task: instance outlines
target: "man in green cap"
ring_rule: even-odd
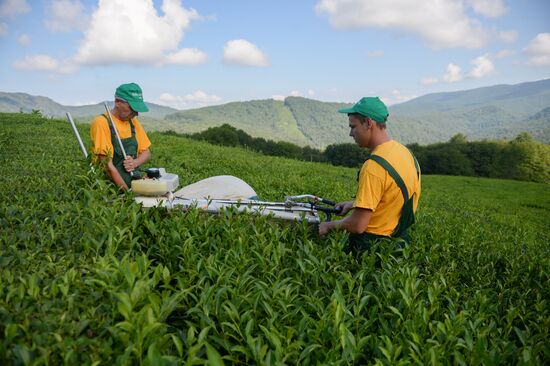
[[[347,113],[349,121],[350,134],[358,145],[369,149],[371,154],[360,170],[355,200],[336,204],[342,216],[352,210],[352,214],[340,220],[320,223],[319,234],[323,236],[335,229],[342,229],[349,232],[349,250],[356,252],[370,249],[373,242],[380,238],[398,237],[408,241],[407,228],[414,224],[414,213],[418,205],[421,187],[420,170],[417,162],[412,154],[405,146],[390,138],[386,128],[386,124],[389,113],[384,103],[377,97],[365,97],[351,107],[337,110],[341,113]]]
[[[125,190],[131,187],[132,172],[151,158],[151,154],[149,150],[151,143],[137,117],[139,112],[147,112],[148,108],[144,102],[141,88],[135,83],[121,84],[115,91],[114,108],[110,109],[114,121],[110,121],[108,113],[97,116],[92,123],[90,132],[94,157],[96,162],[109,159],[106,166],[107,173],[115,184]],[[126,160],[117,140],[116,133],[112,126],[116,127],[126,154]]]

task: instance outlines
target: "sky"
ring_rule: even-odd
[[[113,99],[116,86],[134,81],[141,86],[146,101],[182,109],[187,109],[238,101],[299,96],[329,102],[354,102],[365,96],[378,96],[390,105],[431,93],[464,90],[500,84],[513,84],[550,78],[550,0],[200,0],[0,0],[0,91],[46,96],[64,105],[85,105]]]

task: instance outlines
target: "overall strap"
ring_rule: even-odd
[[[113,146],[113,151],[112,162],[113,164],[128,187],[131,187],[132,175],[125,170],[124,165],[124,155],[122,150],[124,149],[127,155],[135,158],[137,157],[138,145],[135,133],[135,129],[132,120],[129,121],[131,129],[131,137],[121,139],[119,144],[117,140],[114,123],[110,123],[109,118],[106,114],[101,114],[106,119],[111,135],[111,142]],[[122,145],[123,149],[119,146]]]
[[[371,154],[369,158],[375,161],[385,169],[394,180],[401,190],[404,199],[404,203],[408,202],[409,196],[408,191],[404,182],[401,177],[398,173],[391,165],[387,160],[377,155]],[[418,168],[416,172],[419,172]]]
[[[421,170],[418,162],[416,158],[410,149],[407,148],[407,149],[411,155],[413,159],[415,167],[417,174],[418,177],[420,177]]]
[[[111,134],[115,134],[115,131],[113,130],[114,126],[114,122],[112,122],[112,120],[110,124],[109,118],[105,115],[107,114],[101,114],[101,116],[105,118],[108,124]],[[135,135],[135,128],[131,118],[129,121],[131,129],[131,134],[133,138]]]
[[[133,122],[132,123],[133,118],[132,117],[129,121],[129,122],[131,129],[131,136],[134,137],[135,137],[135,128]]]

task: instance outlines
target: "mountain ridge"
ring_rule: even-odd
[[[27,93],[17,92],[4,92],[0,91],[0,112],[21,112],[28,113],[34,110],[40,110],[43,115],[49,117],[65,117],[65,113],[68,112],[76,119],[93,116],[97,114],[103,113],[104,109],[103,103],[107,103],[108,106],[112,106],[114,101],[103,101],[99,103],[86,105],[77,106],[63,105],[45,96],[35,96]],[[173,113],[178,110],[173,108],[152,103],[147,103],[150,110],[149,113],[151,118],[163,118],[168,114]]]
[[[509,85],[504,84],[460,91],[432,93],[389,107],[388,130],[392,137],[406,144],[413,143],[425,144],[447,141],[455,134],[462,133],[470,139],[513,139],[518,133],[527,132],[540,142],[550,143],[550,79]],[[146,129],[163,131],[172,130],[178,133],[194,133],[226,123],[245,131],[252,136],[278,141],[283,140],[302,146],[308,145],[317,148],[324,148],[330,144],[350,142],[347,117],[336,110],[353,103],[323,102],[307,98],[289,96],[282,101],[271,99],[231,102],[225,104],[186,110],[180,110],[147,102],[151,112],[139,116]],[[40,110],[43,115],[64,118],[66,112],[70,112],[77,122],[89,122],[93,116],[104,111],[102,103],[82,106],[64,106],[47,97],[18,93],[0,92],[0,111],[10,112]]]

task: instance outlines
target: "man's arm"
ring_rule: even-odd
[[[328,222],[321,222],[319,225],[319,235],[324,236],[334,229],[343,229],[351,233],[356,234],[361,234],[365,232],[368,226],[368,224],[372,215],[372,210],[360,208],[357,207],[353,209],[352,215],[348,216],[341,220],[332,221]]]
[[[128,190],[129,187],[126,184],[118,171],[112,162],[112,158],[110,158],[105,168],[107,173],[113,182],[119,187],[123,188],[124,190]],[[97,155],[98,160],[102,161],[106,159],[108,157],[104,155]]]
[[[130,172],[136,169],[143,164],[150,160],[151,156],[149,149],[142,151],[134,160],[131,156],[127,155],[127,156],[123,163],[126,171]]]
[[[336,203],[335,208],[340,210],[340,212],[338,214],[338,215],[343,216],[347,214],[353,207],[353,205],[354,201],[348,201],[344,202]]]

